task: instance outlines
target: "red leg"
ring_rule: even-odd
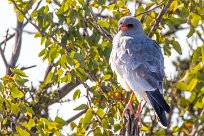
[[[132,101],[134,96],[134,92],[132,92],[130,99],[124,110],[122,115],[125,116],[128,109],[130,112],[130,114],[133,114],[134,112],[132,105]]]
[[[137,111],[138,114],[139,112],[140,114],[141,110],[142,99],[139,103]]]
[[[139,103],[137,111],[135,115],[135,117],[138,121],[138,126],[142,126],[141,119],[141,109],[142,99]]]

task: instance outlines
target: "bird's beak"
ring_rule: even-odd
[[[128,29],[127,26],[126,26],[122,24],[119,25],[119,30],[123,30],[124,31]]]

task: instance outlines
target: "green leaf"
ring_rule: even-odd
[[[97,115],[101,118],[103,118],[105,114],[103,110],[104,109],[99,108],[96,112]]]
[[[12,87],[11,90],[11,96],[15,98],[21,98],[25,95],[20,91],[19,91],[17,87]]]
[[[24,15],[20,12],[18,15],[18,20],[19,22],[23,22],[24,19]]]
[[[80,110],[87,109],[87,105],[86,104],[82,104],[80,105],[73,110]]]
[[[7,122],[7,118],[4,118],[3,122],[2,123],[4,126]]]
[[[184,90],[188,90],[188,85],[187,85],[183,82],[178,82],[176,86],[177,89]]]
[[[11,103],[11,109],[12,113],[16,115],[17,117],[20,111],[19,104],[17,104]]]
[[[68,123],[66,121],[59,117],[56,117],[54,121],[55,122],[59,123],[60,124],[66,125]]]
[[[182,53],[181,47],[179,43],[180,42],[178,42],[174,40],[173,39],[173,43],[172,44],[174,49],[181,55]]]
[[[144,125],[141,127],[141,131],[147,132],[149,129],[145,126]]]
[[[190,98],[188,99],[191,103],[192,102],[196,99],[196,95],[197,96],[195,92],[192,92]]]
[[[45,54],[45,50],[47,49],[43,49],[38,55],[38,57],[40,57],[44,55]]]
[[[29,130],[33,127],[35,126],[35,121],[31,118],[28,123],[27,126]]]
[[[46,78],[45,83],[46,84],[50,83],[51,79],[52,79],[53,73],[50,71]]]
[[[42,37],[41,33],[39,32],[37,32],[34,37],[35,38]]]
[[[204,44],[201,48],[202,58],[202,62],[204,66]]]
[[[106,21],[102,20],[98,20],[97,23],[99,25],[106,28],[109,28],[109,25]]]
[[[199,15],[195,14],[194,13],[192,20],[191,21],[194,27],[197,27],[200,21],[201,21],[201,17]]]
[[[114,132],[116,132],[121,129],[121,128],[120,124],[114,124]]]
[[[108,126],[108,120],[106,119],[102,119],[102,121],[101,121],[103,129],[106,129]]]
[[[179,127],[178,126],[174,126],[172,129],[172,133],[175,134],[179,131]]]
[[[175,12],[178,6],[178,2],[177,1],[173,1],[170,6],[169,9],[171,11]]]
[[[85,81],[87,76],[86,72],[81,68],[79,68],[75,71],[77,71],[77,74],[79,78],[83,81]]]
[[[180,100],[180,104],[182,107],[186,107],[189,103],[189,101],[183,97],[181,97]]]
[[[197,74],[197,72],[203,68],[203,64],[201,62],[199,63],[193,67],[192,72],[193,73]]]
[[[190,29],[190,30],[188,34],[187,35],[188,39],[189,38],[194,34],[195,30],[193,27],[191,28]]]
[[[69,3],[70,3],[69,0],[67,0],[64,6],[64,11],[67,11],[68,10],[70,6]]]
[[[74,58],[78,60],[78,62],[82,63],[84,60],[84,59],[83,55],[79,53],[75,53],[74,56]]]
[[[65,70],[67,68],[66,64],[67,60],[67,55],[65,54],[63,54],[60,59],[60,64]]]
[[[78,2],[80,5],[84,5],[84,0],[78,0]]]
[[[28,77],[26,75],[22,70],[14,68],[15,69],[11,69],[11,71],[15,74],[25,77]]]
[[[111,76],[110,74],[106,75],[105,75],[101,78],[104,80],[108,80],[112,77]]]
[[[74,101],[75,99],[80,97],[81,92],[78,88],[74,93],[73,96]]]
[[[137,14],[138,15],[146,10],[144,8],[143,6],[139,6],[136,11],[136,13],[137,18],[140,19],[141,19],[142,15],[142,13],[140,16],[137,16]]]
[[[197,78],[193,78],[190,82],[190,84],[188,86],[188,90],[191,91],[194,89],[197,84],[198,80]]]
[[[197,62],[195,61],[199,60],[200,54],[200,50],[201,50],[199,46],[193,53],[192,58],[192,62]]]
[[[91,119],[92,119],[94,114],[93,115],[93,111],[90,107],[87,111],[83,120],[83,123],[86,124],[90,123]]]
[[[21,128],[17,126],[16,129],[16,131],[20,134],[18,135],[25,136],[30,136],[30,135],[26,130],[22,129]]]
[[[73,122],[70,123],[71,130],[74,130],[75,126],[76,127],[78,126]]]

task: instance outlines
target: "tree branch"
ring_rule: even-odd
[[[156,19],[154,24],[149,33],[148,32],[148,37],[152,37],[153,33],[154,32],[155,32],[159,25],[160,21],[161,21],[164,14],[167,10],[171,4],[173,0],[169,0],[166,6],[164,6],[164,7]]]
[[[79,83],[81,82],[76,81],[75,83],[73,82],[70,83],[65,85],[59,89],[52,93],[56,93],[57,94],[54,100],[49,102],[47,105],[47,107],[55,103],[64,97],[69,93],[76,87],[81,84]]]
[[[12,73],[10,69],[10,68],[14,68],[15,67],[20,54],[22,41],[23,24],[23,22],[20,22],[17,20],[17,23],[15,35],[15,39],[14,50],[12,54],[12,58],[11,56],[10,62],[6,70],[6,74],[9,75]],[[17,15],[17,19],[18,17],[18,15],[20,14],[16,13]]]
[[[3,60],[4,64],[7,70],[8,67],[8,63],[4,54],[4,52],[1,47],[0,45],[0,53]],[[8,34],[9,28],[6,32],[6,34],[4,42],[5,45],[4,48],[6,45]]]
[[[39,32],[44,36],[50,37],[53,41],[57,42],[60,46],[68,52],[68,48],[67,50],[66,45],[63,44],[58,41],[54,36],[50,35],[45,32],[41,31],[39,27],[34,23],[33,23],[31,19],[29,19],[26,15],[25,17],[25,13],[19,8],[15,2],[16,1],[11,0],[13,4],[14,4],[16,9],[23,14],[25,19],[34,27],[35,27],[38,32]]]
[[[95,24],[89,20],[88,21],[98,32],[102,35],[110,42],[112,42],[112,38],[113,39],[111,35],[112,34],[110,34],[102,27],[98,25],[97,24],[97,19],[94,14],[92,10],[90,8],[88,4],[87,5],[92,17],[94,20],[96,24]]]
[[[37,8],[41,5],[39,4],[43,1],[39,1],[36,6],[33,10],[33,11],[37,10]],[[11,34],[7,39],[7,41],[14,37],[15,35],[15,33]],[[25,27],[28,23],[27,19],[23,26]],[[0,41],[0,47],[3,43],[4,45],[5,40],[4,39],[1,43]]]
[[[34,65],[26,67],[22,67],[19,69],[24,70],[25,70],[36,67],[38,65]]]
[[[140,13],[134,16],[136,16],[136,17],[146,13],[150,12],[155,9],[162,6],[163,4],[164,6],[164,2],[161,2],[160,4],[153,8]]]
[[[110,38],[105,34],[102,32],[101,31],[97,26],[98,25],[96,25],[92,22],[91,21],[86,19],[85,21],[87,22],[97,31],[110,42],[112,43],[112,38]]]
[[[29,130],[22,125],[20,124],[15,120],[11,117],[5,114],[1,111],[0,110],[0,114],[3,115],[4,118],[6,118],[11,122],[22,129],[27,131],[31,136],[36,136],[38,135],[33,132],[34,131]]]
[[[86,113],[87,109],[86,109],[82,111],[72,117],[66,121],[67,123],[68,124],[81,116],[85,113]]]

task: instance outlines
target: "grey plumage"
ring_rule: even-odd
[[[143,31],[141,23],[133,17],[127,16],[129,17],[124,17],[119,20],[119,25],[122,24],[126,26],[131,26],[125,31],[120,30],[115,36],[113,40],[113,46],[112,51],[110,57],[110,63],[112,70],[116,73],[118,81],[125,90],[128,91],[133,90],[137,97],[139,96],[138,100],[142,99],[146,100],[155,110],[163,126],[166,126],[166,117],[164,111],[169,112],[170,108],[166,102],[163,97],[163,89],[162,84],[164,76],[164,59],[160,47],[157,43],[146,36]],[[163,105],[159,104],[160,102],[165,104]]]

